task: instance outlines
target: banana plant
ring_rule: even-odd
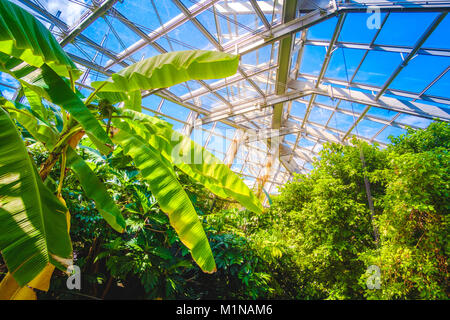
[[[193,79],[216,79],[230,76],[237,72],[239,56],[209,51],[185,51],[173,52],[145,59],[114,74],[108,80],[91,83],[94,89],[88,98],[83,98],[74,86],[81,73],[53,36],[36,18],[18,6],[5,0],[0,0],[0,71],[10,75],[19,81],[20,89],[16,99],[11,101],[0,96],[0,250],[9,272],[0,285],[0,297],[29,297],[33,288],[47,288],[54,267],[65,271],[72,262],[72,248],[69,234],[70,216],[61,193],[67,168],[72,170],[87,196],[94,201],[99,212],[110,226],[118,232],[124,232],[126,226],[124,217],[105,187],[76,151],[82,138],[86,136],[100,153],[106,156],[114,151],[122,151],[132,159],[142,178],[148,181],[153,194],[172,225],[198,265],[204,272],[213,273],[217,268],[202,225],[190,200],[176,177],[175,166],[202,184],[219,197],[232,198],[255,213],[262,212],[262,204],[243,181],[218,159],[191,140],[173,130],[170,124],[141,112],[141,91],[168,87]],[[26,135],[45,146],[50,155],[38,169],[26,150],[24,139]],[[57,162],[61,169],[57,189],[54,194],[44,183]],[[198,155],[203,162],[192,164],[185,155]]]

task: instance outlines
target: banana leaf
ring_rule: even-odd
[[[124,219],[118,207],[108,193],[105,186],[97,177],[86,162],[70,147],[67,149],[67,166],[73,170],[76,176],[88,198],[94,200],[96,207],[105,220],[118,232],[122,232],[125,230],[126,224]]]
[[[55,71],[58,75],[66,77],[72,76],[74,79],[78,79],[82,72],[78,69],[61,47],[58,42],[47,28],[38,20],[25,10],[9,1],[4,0],[0,0],[0,51],[9,56],[12,56],[21,60],[32,66],[39,67],[46,64]]]
[[[148,115],[130,110],[124,110],[121,114],[132,118],[127,123],[131,130],[138,130],[136,134],[140,135],[151,145],[156,149],[160,151],[162,155],[190,177],[199,182],[212,192],[220,197],[225,198],[231,197],[236,200],[248,209],[256,213],[262,212],[263,208],[261,202],[256,196],[248,187],[228,166],[223,163],[211,153],[187,137],[174,130],[164,121]],[[139,130],[137,129],[145,125],[146,130]]]
[[[27,87],[35,92],[42,97],[55,104],[61,107],[72,115],[74,119],[78,121],[86,132],[95,138],[94,143],[102,144],[102,150],[108,145],[111,151],[112,142],[99,122],[81,100],[79,96],[71,90],[67,83],[48,66],[44,63],[39,69],[28,65],[23,65],[16,59],[10,59],[2,62],[2,54],[0,54],[0,71],[6,72],[18,80],[22,85]]]
[[[21,287],[32,280],[46,267],[49,262],[62,270],[66,270],[67,266],[72,263],[72,247],[68,230],[66,215],[67,209],[42,182],[33,161],[28,154],[25,146],[11,118],[4,109],[0,108],[0,164],[0,225],[3,229],[0,233],[0,250],[10,273]]]
[[[195,50],[191,51],[179,51],[167,53],[148,58],[129,66],[114,74],[108,79],[104,81],[98,81],[90,83],[95,89],[102,87],[98,92],[130,92],[138,90],[144,90],[169,87],[189,80],[216,79],[227,77],[236,73],[239,62],[239,56],[229,54],[221,52],[201,50]]]
[[[144,179],[148,181],[150,189],[153,195],[157,200],[162,210],[168,214],[170,223],[177,233],[185,246],[190,249],[193,258],[202,270],[206,272],[211,273],[216,271],[216,266],[208,240],[195,210],[188,196],[180,184],[172,167],[168,166],[166,162],[161,157],[159,151],[138,137],[130,133],[123,129],[118,129],[112,138],[114,142],[122,147],[125,154],[131,156],[136,166],[140,171]],[[120,126],[120,121],[113,121],[116,128]]]
[[[44,123],[37,118],[27,107],[17,102],[12,102],[0,97],[0,105],[4,106],[9,111],[10,115],[32,135],[35,140],[42,142],[47,149],[50,151],[57,141],[58,135],[49,125]]]

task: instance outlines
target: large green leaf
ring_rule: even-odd
[[[111,141],[99,122],[81,100],[79,96],[71,90],[67,83],[48,66],[44,64],[39,68],[32,67],[27,65],[21,65],[17,59],[9,59],[2,63],[0,54],[0,71],[7,72],[15,78],[20,81],[22,85],[31,89],[42,97],[55,104],[60,106],[71,114],[75,120],[79,122],[85,131],[92,136],[95,137],[97,142],[108,145],[112,145]]]
[[[0,0],[0,51],[9,56],[15,57],[35,67],[41,67],[44,63],[48,65],[58,74],[62,76],[69,77],[71,73],[75,80],[81,75],[81,71],[77,69],[75,65],[63,50],[58,42],[47,28],[27,11],[16,5],[6,0]]]
[[[187,137],[174,130],[165,122],[157,118],[130,110],[126,110],[121,113],[131,118],[128,124],[133,129],[151,145],[156,149],[160,151],[162,155],[174,164],[181,170],[195,180],[201,183],[212,192],[217,195],[224,198],[230,197],[236,200],[248,209],[256,213],[262,212],[263,208],[261,202],[242,180],[226,165],[205,149]],[[145,126],[144,131],[137,128]]]
[[[111,104],[115,104],[119,102],[125,101],[129,99],[129,95],[125,92],[109,92],[105,91],[105,92],[100,91],[96,93],[96,97],[101,100],[101,99],[105,99],[109,101]]]
[[[70,147],[67,149],[67,164],[74,172],[88,198],[94,200],[97,208],[105,220],[118,232],[123,232],[126,226],[125,221],[119,209],[113,200],[109,195],[105,186],[97,177],[86,162]]]
[[[180,51],[167,53],[148,58],[123,69],[117,73],[113,74],[108,80],[92,82],[91,85],[95,88],[99,88],[103,86],[100,91],[121,92],[130,92],[138,90],[144,90],[169,87],[189,80],[214,79],[222,78],[230,76],[236,73],[239,62],[239,56],[229,54],[221,52],[198,50],[191,51]]]
[[[130,133],[123,129],[119,129],[113,137],[113,141],[118,144],[123,148],[125,154],[131,156],[136,166],[140,171],[144,179],[148,181],[151,192],[157,200],[162,210],[168,214],[170,223],[178,234],[181,240],[191,251],[192,257],[204,272],[216,272],[216,266],[208,240],[194,208],[188,196],[185,192],[180,184],[172,167],[168,166],[166,161],[161,158],[159,151],[154,148],[140,138]],[[114,121],[115,127],[121,127],[120,121]]]
[[[37,141],[42,142],[47,149],[50,151],[57,141],[58,137],[58,133],[53,130],[49,125],[44,123],[37,118],[27,107],[17,102],[13,102],[9,101],[2,97],[0,97],[0,105],[4,106],[9,111],[10,115],[30,133]]]
[[[124,107],[126,109],[128,109],[140,112],[142,111],[142,105],[141,107],[142,101],[141,91],[140,90],[136,90],[129,93],[129,95],[128,99],[125,100]]]
[[[72,260],[72,248],[67,225],[66,214],[67,210],[63,204],[45,187],[40,178],[34,163],[28,154],[25,146],[12,120],[5,110],[0,108],[0,159],[0,249],[9,271],[20,285],[24,285],[33,279],[50,262],[62,270],[66,270],[67,266]]]
[[[42,97],[34,91],[30,89],[27,87],[22,87],[23,92],[25,96],[26,97],[31,109],[35,112],[44,120],[48,120],[49,116],[49,110],[45,108],[45,107],[42,102]]]

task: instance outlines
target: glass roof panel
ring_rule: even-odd
[[[362,13],[356,12],[347,15],[339,37],[339,41],[343,42],[364,43],[370,43],[378,30],[377,28],[368,28],[368,23],[372,13]],[[385,17],[386,13],[381,12],[379,18],[380,24]],[[362,32],[358,32],[358,30],[365,30]]]
[[[304,118],[306,111],[307,106],[303,103],[301,103],[297,101],[293,101],[290,114],[293,116],[300,118]]]
[[[319,74],[321,65],[325,57],[326,51],[326,47],[319,46],[305,45],[304,50],[302,61],[300,68],[300,73],[304,73],[308,74],[317,75]]]
[[[309,120],[316,123],[324,125],[328,120],[330,117],[333,111],[322,108],[315,106],[312,109],[311,113],[309,116]]]
[[[340,130],[345,132],[350,129],[351,125],[354,123],[355,119],[353,116],[339,112],[335,112],[331,118],[328,124],[329,127]]]
[[[372,115],[373,116],[387,120],[393,119],[392,118],[393,116],[397,114],[397,112],[390,110],[383,109],[375,107],[371,107],[368,111],[366,115],[368,116]]]
[[[426,94],[439,96],[449,98],[450,100],[450,72],[447,71],[441,78],[426,91]],[[446,70],[449,70],[448,66]]]
[[[185,121],[190,111],[190,110],[181,106],[170,101],[165,101],[161,108],[160,112],[171,115],[172,116],[180,120]]]
[[[114,7],[131,21],[148,33],[149,33],[159,28],[161,24],[171,20],[181,13],[181,12],[172,1],[163,1],[157,0],[141,1],[118,1]]]
[[[72,25],[78,21],[82,15],[91,5],[91,1],[82,0],[76,1],[67,1],[49,0],[39,1],[39,2],[47,11],[57,16],[68,25]]]
[[[375,43],[379,44],[401,46],[413,46],[422,34],[437,15],[436,13],[425,12],[417,13],[412,12],[405,15],[399,12],[395,12],[390,14],[386,22],[376,40]]]
[[[352,133],[359,135],[368,139],[370,139],[380,130],[384,127],[384,125],[380,123],[373,121],[365,119],[362,119],[352,131]]]
[[[447,15],[444,19],[437,27],[430,36],[425,42],[423,46],[423,47],[428,48],[435,48],[450,49],[450,37],[448,36],[448,32],[450,29],[450,16]]]
[[[329,66],[325,75],[326,77],[344,80],[350,80],[352,76],[356,70],[359,64],[365,53],[365,50],[354,49],[344,48],[337,48],[333,53],[330,62]]]
[[[330,40],[332,36],[338,19],[335,17],[333,17],[321,23],[311,27],[308,29],[307,38],[311,40]]]
[[[392,136],[394,136],[395,137],[400,135],[406,133],[406,130],[398,127],[388,127],[382,131],[375,139],[375,141],[386,143],[389,143],[390,141],[389,137]]]
[[[355,77],[353,81],[363,83],[379,86],[382,86],[386,81],[398,65],[402,62],[402,58],[400,53],[396,53],[377,51],[370,51],[362,64]]]
[[[443,57],[427,55],[421,55],[419,54],[409,62],[407,66],[403,68],[403,69],[390,86],[392,88],[409,91],[420,92],[437,77],[440,73],[444,71],[445,65],[448,61],[448,57]]]
[[[417,127],[424,128],[426,128],[432,121],[433,120],[418,117],[406,114],[401,114],[396,120],[396,122],[408,125],[413,125]]]
[[[157,42],[164,48],[168,51],[197,50],[195,49],[210,50],[214,48],[210,41],[206,37],[192,22],[188,21],[167,34],[167,37],[162,38]]]

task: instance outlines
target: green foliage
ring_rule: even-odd
[[[148,58],[129,66],[114,74],[107,81],[96,81],[91,83],[94,88],[102,88],[100,92],[106,93],[111,92],[126,92],[131,93],[137,90],[141,90],[154,89],[168,87],[193,79],[197,80],[223,78],[232,75],[236,72],[239,62],[239,57],[235,55],[219,52],[200,50],[195,50],[191,51],[178,51],[162,54]]]
[[[66,206],[72,214],[72,237],[75,263],[83,268],[85,294],[96,297],[170,298],[292,298],[315,299],[448,299],[449,211],[449,168],[450,126],[446,123],[434,122],[426,130],[408,130],[407,134],[393,139],[386,151],[354,139],[350,145],[326,144],[310,175],[296,177],[281,189],[270,210],[264,213],[260,202],[244,183],[225,166],[190,140],[173,131],[167,123],[140,113],[140,90],[165,87],[193,79],[207,79],[230,76],[236,72],[240,57],[218,52],[196,51],[175,52],[146,59],[115,74],[109,80],[91,84],[97,89],[86,99],[76,90],[74,81],[81,74],[48,30],[34,17],[18,6],[4,0],[0,0],[0,70],[16,78],[22,86],[18,97],[25,96],[28,105],[0,98],[0,121],[0,248],[9,272],[21,287],[29,283],[49,262],[64,270],[71,257],[72,246],[69,236]],[[381,288],[373,290],[366,286],[371,277],[367,271],[372,265],[381,269]],[[64,277],[57,273],[49,297],[65,298]],[[230,203],[222,198],[232,198],[252,211],[222,210]],[[190,162],[192,154],[206,156],[200,164]],[[125,102],[122,110],[112,105],[121,101]],[[115,233],[106,222],[123,234]],[[89,139],[78,142],[86,134]]]
[[[46,63],[60,75],[68,77],[71,75],[75,78],[79,77],[81,73],[63,50],[57,41],[48,29],[28,12],[17,5],[5,0],[0,0],[0,40],[2,43],[0,50],[0,65],[5,65],[9,63],[10,57],[18,58],[32,66],[39,67],[43,64]]]
[[[387,149],[389,162],[387,169],[374,172],[372,180],[382,182],[385,187],[385,196],[379,200],[378,205],[383,210],[377,217],[377,223],[379,227],[381,244],[379,248],[364,255],[364,260],[369,264],[379,265],[382,272],[381,290],[367,291],[368,298],[399,299],[449,299],[448,285],[449,275],[448,266],[449,248],[449,217],[450,201],[449,169],[450,157],[449,151],[450,125],[436,122],[431,124],[426,130],[408,130],[407,134],[391,140],[395,143]]]
[[[449,176],[449,139],[450,125],[436,122],[424,130],[408,130],[408,134],[392,139],[393,143],[385,151],[354,139],[353,146],[327,145],[320,154],[321,159],[316,161],[314,170],[307,176],[298,176],[282,188],[270,211],[273,228],[266,227],[270,232],[287,245],[295,248],[295,260],[299,273],[303,273],[300,282],[305,284],[299,295],[304,298],[351,299],[369,298],[374,299],[448,299],[448,293]],[[371,275],[365,271],[371,264],[381,269],[381,290],[367,289],[366,282]],[[364,175],[370,180],[370,196],[374,201],[374,221],[372,222],[368,202],[368,197],[364,184]],[[376,230],[380,235],[379,243],[375,241]]]

